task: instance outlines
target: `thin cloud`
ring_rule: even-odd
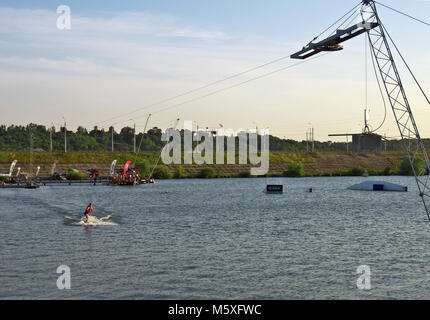
[[[232,35],[227,35],[223,31],[215,29],[207,29],[200,27],[187,25],[179,19],[170,15],[130,11],[115,13],[100,12],[100,13],[90,17],[72,13],[72,34],[81,36],[88,35],[107,35],[111,34],[115,35],[120,34],[124,36],[143,36],[203,39],[226,40],[233,39]],[[40,36],[64,36],[56,27],[57,14],[53,11],[45,10],[16,9],[4,7],[0,7],[0,34],[9,35],[17,35],[36,34]]]

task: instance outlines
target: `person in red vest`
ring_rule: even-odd
[[[89,214],[93,212],[93,207],[91,202],[87,207],[84,214],[85,214],[86,218],[86,223],[90,222],[89,221]]]

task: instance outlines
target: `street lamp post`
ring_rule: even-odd
[[[258,136],[258,124],[255,122],[252,123],[255,124],[256,128],[256,133]]]
[[[66,154],[67,150],[67,135],[66,120],[63,116],[62,118],[64,119],[64,151]]]
[[[113,153],[114,151],[114,128],[115,127],[111,126],[111,147]]]
[[[314,127],[312,123],[309,123],[310,126],[311,124],[310,135],[312,150],[312,154],[314,151]]]
[[[50,134],[50,151],[52,154],[53,150],[53,140],[52,142],[53,136],[53,130],[54,126],[52,122],[51,121]]]
[[[136,125],[134,119],[130,119],[128,120],[133,121],[134,125],[133,136],[133,152],[136,153]]]

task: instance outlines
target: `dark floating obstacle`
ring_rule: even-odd
[[[282,194],[283,192],[283,185],[267,185],[266,188],[265,192],[268,194]]]

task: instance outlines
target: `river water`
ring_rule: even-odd
[[[413,177],[395,177],[373,178],[407,185],[410,192],[404,193],[350,191],[346,187],[372,178],[320,177],[298,179],[278,178],[157,181],[155,185],[143,185],[135,187],[87,186],[49,186],[34,190],[0,189],[0,299],[403,299],[430,298],[430,228]],[[112,214],[112,225],[84,226],[71,223],[65,216],[80,218],[88,202],[93,202],[96,217]],[[71,270],[71,290],[57,289],[57,268],[66,264]],[[361,265],[369,265],[371,290],[357,289],[357,268]],[[284,185],[284,195],[270,195],[263,193],[265,186],[272,183]],[[313,193],[306,192],[313,187]]]

